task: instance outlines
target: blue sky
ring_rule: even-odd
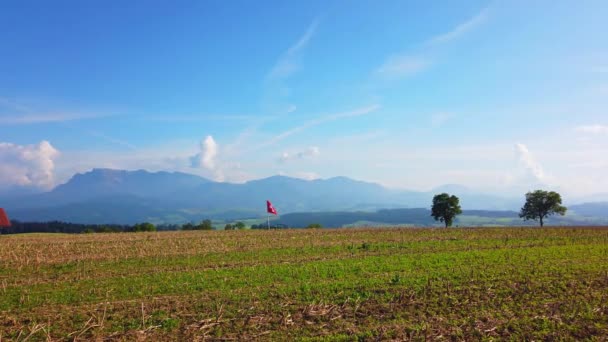
[[[279,174],[303,178],[346,176],[399,188],[427,190],[445,183],[456,183],[483,190],[516,193],[538,187],[555,188],[573,196],[608,192],[608,41],[608,2],[604,1],[352,1],[253,2],[237,1],[19,1],[0,2],[0,188],[15,185],[49,188],[93,167],[179,171],[193,173],[221,181],[238,182]]]

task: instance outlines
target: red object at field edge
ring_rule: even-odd
[[[10,227],[11,225],[10,221],[3,208],[0,208],[0,227]]]

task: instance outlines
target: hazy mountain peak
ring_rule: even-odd
[[[268,177],[259,179],[251,180],[245,183],[245,184],[266,183],[287,182],[307,182],[309,181],[303,179],[291,177],[283,175],[275,175]]]
[[[158,222],[181,222],[216,217],[250,218],[265,213],[265,200],[271,200],[282,215],[291,212],[373,210],[384,208],[429,208],[433,192],[423,192],[391,190],[375,183],[361,181],[342,176],[312,181],[280,175],[238,184],[213,182],[195,175],[176,172],[151,172],[144,170],[131,171],[102,168],[96,168],[84,173],[74,175],[68,182],[57,187],[51,192],[30,195],[21,199],[8,201],[12,209],[21,209],[14,212],[16,220],[68,220],[76,222],[103,223],[97,221],[101,217],[106,219],[113,218],[115,223],[151,220]],[[521,201],[490,194],[481,194],[457,184],[448,184],[434,189],[435,193],[444,191],[459,196],[463,209],[518,209]],[[572,206],[572,212],[579,213],[605,212],[605,205],[586,209],[589,205],[579,208]]]

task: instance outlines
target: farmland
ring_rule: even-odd
[[[488,339],[600,339],[608,335],[608,228],[473,228],[446,229],[376,228],[372,229],[175,232],[61,235],[44,234],[0,235],[0,340],[87,340],[101,338],[116,340],[204,340],[256,339],[261,340],[419,340],[432,339],[455,340]]]

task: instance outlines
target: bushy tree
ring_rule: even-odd
[[[243,222],[239,221],[235,223],[234,226],[237,229],[242,230],[246,228],[246,226]]]
[[[463,212],[459,204],[459,198],[453,195],[450,195],[446,193],[442,193],[434,196],[433,200],[431,216],[437,221],[437,220],[444,223],[446,228],[451,226],[455,217]]]
[[[200,224],[195,227],[196,230],[213,230],[213,228],[212,221],[208,219],[204,219]]]
[[[133,226],[133,231],[138,232],[149,232],[156,231],[156,227],[154,224],[147,222],[143,222],[145,223],[139,223]]]
[[[229,223],[225,225],[224,230],[233,230],[235,229],[234,226]]]
[[[535,191],[526,193],[526,201],[519,214],[519,216],[525,220],[539,220],[540,227],[543,227],[544,223],[543,219],[554,214],[565,215],[567,208],[561,205],[562,203],[561,195],[559,193],[552,191],[537,190]]]
[[[309,229],[313,229],[322,228],[322,225],[319,223],[312,223],[310,224],[305,228]]]

